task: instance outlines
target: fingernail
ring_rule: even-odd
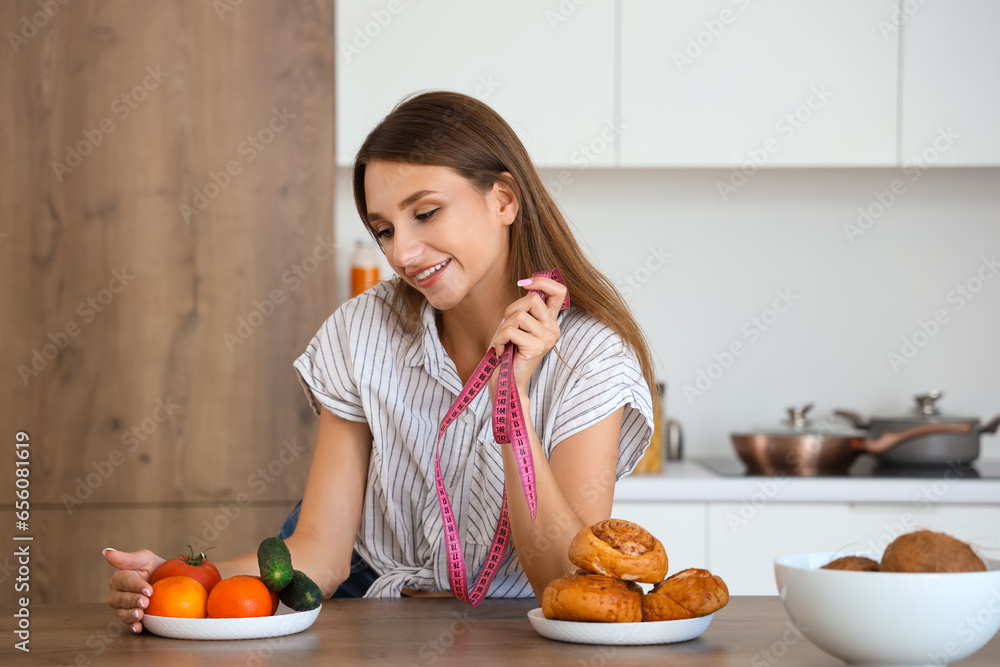
[[[524,279],[517,281],[517,285],[523,287],[527,286],[531,284],[532,280],[531,278],[527,278],[529,279]]]
[[[139,599],[138,602],[139,606],[144,609],[147,607],[148,603],[147,601],[143,599]]]
[[[132,613],[132,617],[138,620],[140,618],[140,614],[139,610],[134,610]]]
[[[142,594],[148,597],[151,596],[152,593],[151,589],[147,588],[143,588],[141,591]]]
[[[102,549],[102,555],[107,555],[105,554],[109,551],[117,551],[116,549],[109,547]]]
[[[138,634],[141,632],[141,628],[137,627],[134,625],[132,625],[132,631],[137,634]]]
[[[504,316],[501,321],[501,325],[505,322],[506,318]]]

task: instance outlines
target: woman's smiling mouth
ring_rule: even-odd
[[[414,275],[414,277],[418,282],[422,282],[449,264],[451,260],[450,259],[442,262],[426,270]]]

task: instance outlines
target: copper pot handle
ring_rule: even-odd
[[[870,423],[866,422],[860,415],[854,412],[845,410],[835,410],[833,414],[844,418],[851,422],[855,428],[862,429],[867,429],[870,427]]]
[[[900,432],[885,433],[875,440],[865,442],[862,447],[864,451],[873,454],[882,454],[902,443],[923,435],[949,433],[969,433],[972,429],[972,423],[942,424],[928,424],[919,426]]]

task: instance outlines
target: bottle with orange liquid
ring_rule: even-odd
[[[652,395],[653,403],[654,426],[650,445],[634,469],[635,473],[657,473],[662,472],[664,455],[663,449],[664,435],[663,429],[664,425],[664,409],[663,400],[666,388],[664,383],[658,382]]]
[[[357,296],[379,282],[379,266],[378,257],[374,247],[374,243],[369,239],[358,239],[351,262],[351,298]]]

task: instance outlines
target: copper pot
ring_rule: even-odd
[[[774,474],[778,472],[799,476],[809,476],[845,474],[858,455],[865,453],[879,455],[915,438],[931,434],[969,432],[970,424],[925,424],[897,432],[887,432],[869,441],[867,432],[829,420],[815,422],[805,418],[813,404],[788,408],[789,417],[780,427],[752,432],[730,434],[737,453],[751,474]]]

